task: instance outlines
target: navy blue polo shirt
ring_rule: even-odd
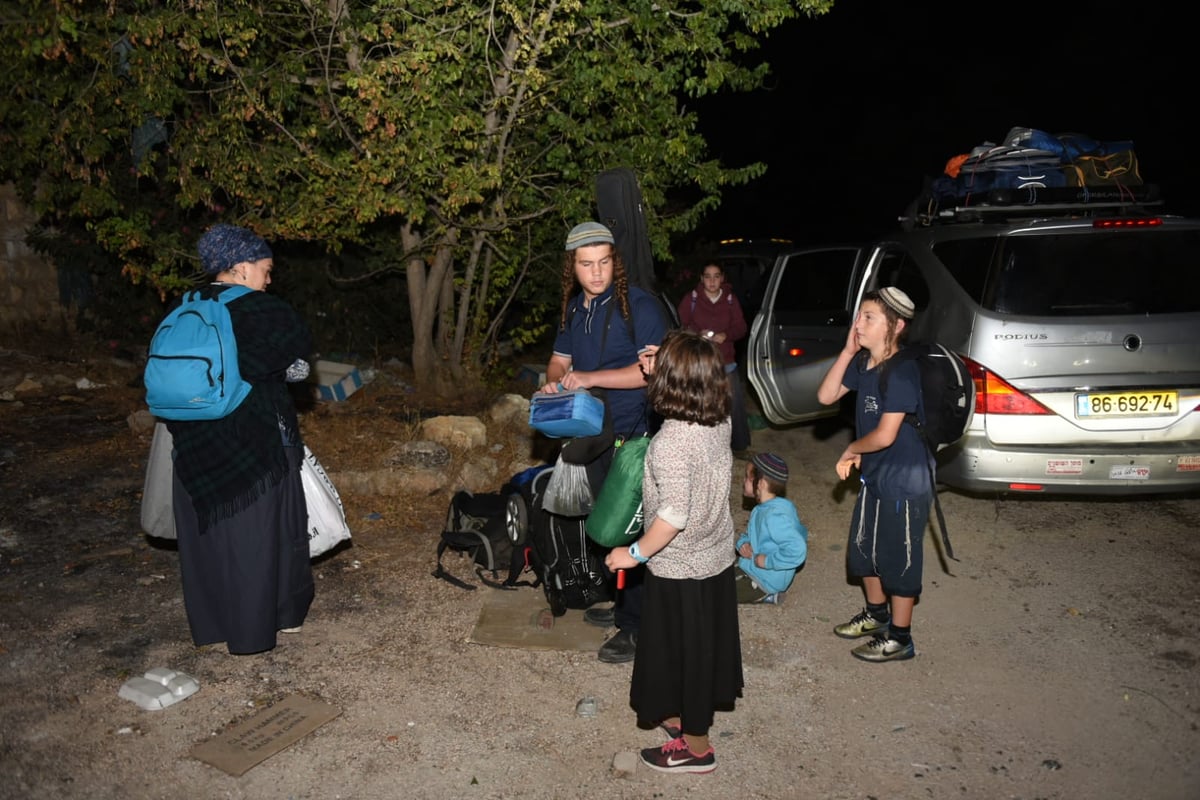
[[[615,297],[615,287],[611,287],[585,307],[582,291],[568,303],[566,328],[560,330],[554,343],[554,354],[570,359],[572,368],[581,371],[622,368],[637,362],[638,355],[649,345],[660,345],[666,333],[665,319],[659,300],[635,286],[628,289],[630,310],[633,323],[634,339],[630,338],[629,324],[621,315],[619,303]],[[648,416],[645,391],[643,387],[634,389],[606,389],[605,401],[612,417],[614,432],[618,435],[646,433]]]
[[[916,363],[908,360],[889,365],[888,391],[886,397],[881,397],[879,384],[880,366],[865,369],[866,358],[855,358],[844,374],[843,385],[856,393],[856,435],[858,439],[875,430],[884,412],[918,413],[920,419],[924,419],[924,409],[920,407],[920,379]],[[873,490],[875,496],[886,499],[902,499],[923,497],[932,494],[929,472],[929,454],[917,431],[910,424],[902,424],[894,443],[886,449],[861,455],[861,473],[864,483]]]

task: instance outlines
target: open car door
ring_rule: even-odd
[[[824,406],[817,400],[817,390],[832,361],[843,348],[851,320],[859,298],[868,246],[837,246],[794,251],[779,255],[769,277],[761,308],[753,321],[747,343],[747,373],[766,419],[775,424],[790,424],[835,415],[838,411],[838,405]]]

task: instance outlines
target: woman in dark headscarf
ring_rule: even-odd
[[[271,280],[274,256],[268,244],[251,230],[218,223],[197,242],[202,268],[214,281],[198,291],[212,298],[231,286],[242,285],[254,290],[229,302],[241,376],[253,386],[243,402],[225,418],[209,421],[168,421],[175,445],[174,510],[185,606],[194,643],[198,646],[223,642],[232,654],[250,654],[274,648],[278,631],[299,632],[315,594],[307,538],[307,510],[300,474],[304,454],[297,414],[285,381],[305,377],[312,344],[309,328],[290,305],[265,291]]]

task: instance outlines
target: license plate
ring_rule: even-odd
[[[1150,477],[1150,470],[1149,466],[1135,465],[1110,466],[1109,479],[1126,480],[1148,480]]]
[[[1163,416],[1176,416],[1178,411],[1178,396],[1176,391],[1144,391],[1140,392],[1084,393],[1076,395],[1076,418]]]

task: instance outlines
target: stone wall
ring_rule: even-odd
[[[0,184],[0,242],[4,243],[0,256],[0,340],[12,344],[24,336],[34,336],[42,332],[68,333],[73,329],[72,321],[59,302],[57,271],[52,263],[29,248],[25,242],[26,233],[34,218],[18,201],[14,186]]]

